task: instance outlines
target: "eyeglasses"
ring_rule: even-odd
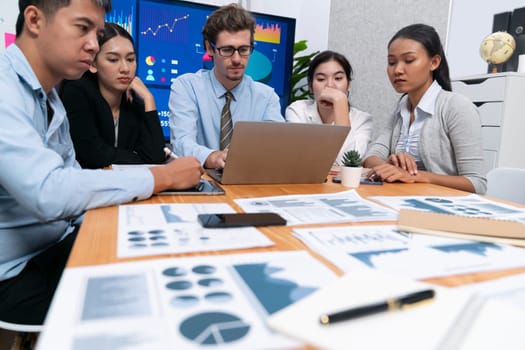
[[[217,47],[215,44],[210,42],[210,44],[214,49],[218,51],[219,55],[223,57],[230,57],[234,55],[235,51],[236,51],[240,54],[238,55],[245,57],[250,56],[253,51],[254,47],[251,45],[244,45],[237,48],[230,46]]]

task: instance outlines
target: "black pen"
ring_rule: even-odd
[[[326,325],[337,322],[348,320],[365,316],[381,312],[390,311],[404,308],[411,305],[434,298],[435,292],[431,289],[427,289],[402,296],[394,298],[388,299],[385,301],[376,303],[353,308],[335,313],[321,315],[319,320],[322,325]]]

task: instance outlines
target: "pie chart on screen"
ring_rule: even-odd
[[[155,57],[150,55],[145,58],[145,61],[148,66],[152,66],[154,65],[156,61]]]
[[[253,80],[260,82],[266,83],[271,80],[272,74],[272,64],[270,60],[262,53],[256,50],[254,50],[251,56],[246,69],[246,74],[252,77]]]

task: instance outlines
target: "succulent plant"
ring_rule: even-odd
[[[355,150],[346,151],[343,155],[342,161],[342,165],[348,167],[360,167],[361,165],[362,160],[359,152]]]

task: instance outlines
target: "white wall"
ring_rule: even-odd
[[[357,0],[332,0],[329,36],[329,48],[342,53],[349,59],[354,71],[354,76],[350,96],[350,101],[355,107],[371,113],[376,123],[376,131],[381,128],[384,120],[391,114],[398,100],[399,96],[391,86],[386,72],[387,62],[387,44],[391,37],[401,28],[411,23],[425,23],[433,26],[440,35],[442,41],[446,41],[450,0],[422,0],[418,1],[408,0],[375,0],[371,1]]]
[[[491,1],[469,0],[452,0],[451,13],[449,27],[449,39],[447,43],[447,57],[449,61],[451,78],[456,78],[487,73],[487,63],[483,61],[479,54],[479,50],[480,44],[484,37],[492,32],[493,14],[509,11],[525,6],[525,0],[503,0]]]
[[[220,6],[233,2],[237,2],[247,9],[254,12],[266,13],[280,16],[296,18],[296,32],[295,37],[297,41],[305,39],[308,40],[308,51],[311,52],[318,50],[325,50],[328,46],[328,36],[331,0],[241,0],[237,1],[229,0],[193,0],[193,2],[216,5]]]
[[[331,0],[251,0],[249,9],[255,12],[261,12],[288,17],[296,18],[296,41],[305,39],[308,40],[308,51],[325,50],[328,46],[328,37],[330,17],[330,10]]]
[[[241,0],[236,2],[241,4],[250,11],[266,13],[287,17],[296,18],[296,41],[305,39],[308,40],[309,51],[322,50],[326,49],[328,44],[328,38],[330,7],[331,0]],[[1,0],[0,7],[0,52],[4,51],[4,32],[10,32],[14,33],[16,18],[18,14],[18,0]],[[216,5],[219,6],[237,1],[231,0],[194,0],[193,2]]]
[[[5,47],[4,34],[6,32],[14,34],[15,30],[16,19],[18,14],[18,0],[1,0],[0,9],[0,52],[4,52],[3,51]]]

